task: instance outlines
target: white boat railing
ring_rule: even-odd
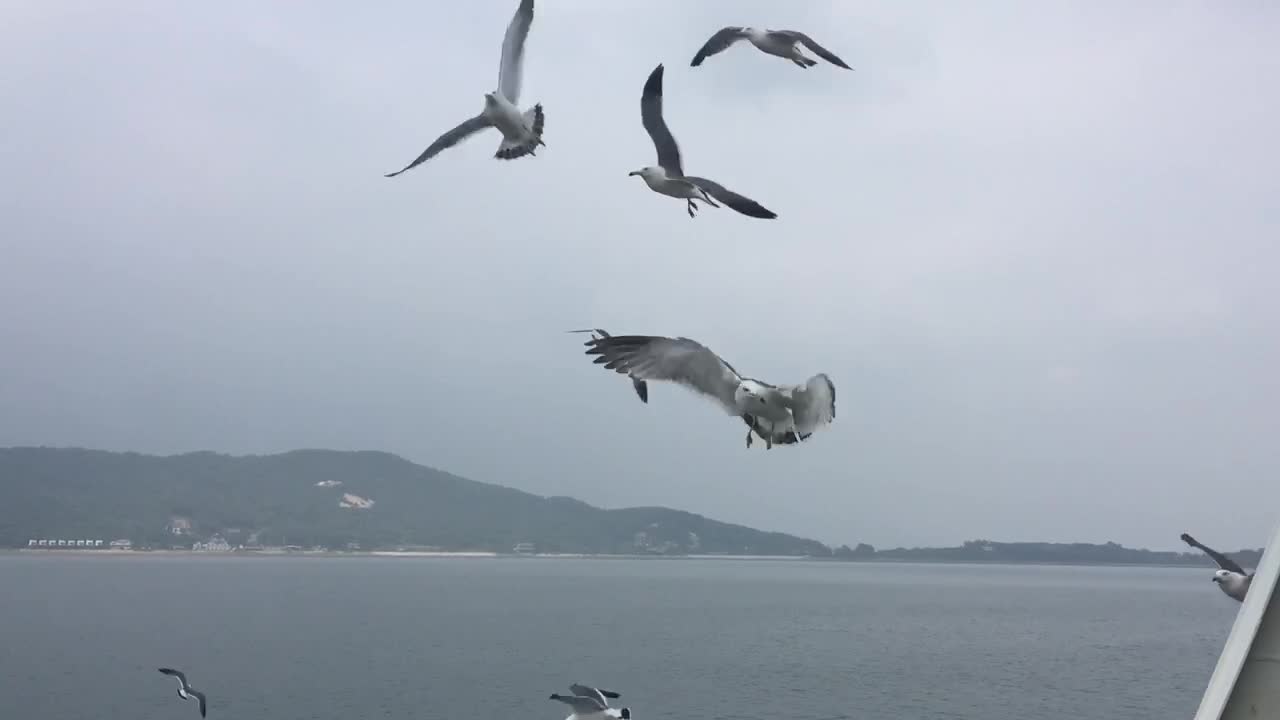
[[[1275,592],[1280,571],[1280,527],[1277,527],[1260,560],[1245,600],[1242,604],[1202,699],[1194,720],[1259,720],[1280,717],[1280,593]]]

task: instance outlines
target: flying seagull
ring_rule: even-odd
[[[747,447],[752,447],[752,431],[766,441],[768,447],[777,444],[784,445],[793,444],[809,438],[810,433],[798,437],[793,430],[788,430],[780,434],[774,434],[765,429],[761,422],[751,415],[745,414],[741,417],[750,430],[747,436]],[[644,403],[648,403],[648,389],[646,380],[637,379],[633,375],[632,382],[637,394]],[[595,329],[573,330],[568,332],[575,333],[593,333],[593,339],[611,337],[604,329],[596,328]]]
[[[814,60],[807,57],[799,50],[802,44],[815,54],[827,61],[842,68],[851,69],[842,59],[824,48],[806,34],[797,31],[785,30],[763,30],[747,27],[725,27],[714,34],[697,52],[691,63],[695,67],[701,65],[706,58],[722,52],[739,40],[745,39],[763,52],[790,60],[797,65],[806,69],[818,63]]]
[[[706,347],[690,338],[630,335],[625,336],[594,337],[586,343],[586,354],[596,356],[593,363],[640,380],[663,380],[677,383],[717,402],[730,415],[742,417],[748,426],[747,447],[751,445],[753,432],[763,437],[769,450],[775,442],[788,445],[788,432],[795,441],[806,440],[815,430],[830,425],[835,416],[835,387],[824,372],[813,376],[803,384],[777,386],[739,374],[732,366]]]
[[[631,714],[629,708],[616,709],[608,707],[603,698],[577,695],[568,696],[557,694],[551,694],[549,699],[556,700],[567,704],[572,708],[572,712],[565,720],[604,720],[610,718],[624,720],[630,720]],[[579,692],[575,688],[581,688],[585,690],[592,690],[575,684],[572,688],[575,693]],[[617,697],[616,693],[611,696]]]
[[[166,675],[176,677],[179,683],[178,691],[177,692],[179,697],[185,700],[196,698],[199,702],[199,706],[201,717],[206,717],[206,698],[204,693],[194,689],[188,683],[185,674],[181,671],[169,668],[160,668],[159,672]]]
[[[646,381],[632,377],[633,386],[638,396],[644,403],[648,404],[648,387]],[[567,332],[574,333],[593,333],[593,339],[612,337],[605,330],[598,328],[593,329],[573,330]],[[575,694],[580,694],[575,690]],[[585,687],[583,686],[573,686],[576,687]]]
[[[659,164],[630,172],[629,176],[640,176],[652,191],[676,198],[686,199],[688,214],[692,218],[697,208],[695,201],[700,200],[718,208],[717,200],[737,212],[754,218],[771,219],[778,215],[750,199],[732,192],[709,179],[684,175],[678,146],[663,118],[662,102],[664,66],[660,63],[652,72],[645,83],[641,100],[642,124],[655,144]]]
[[[1235,600],[1243,602],[1254,575],[1247,572],[1237,563],[1228,557],[1200,543],[1187,533],[1183,533],[1180,537],[1184,542],[1193,547],[1200,549],[1217,563],[1220,569],[1214,572],[1213,582],[1218,583],[1221,590]]]
[[[467,120],[438,138],[411,163],[399,171],[387,174],[386,177],[394,177],[430,159],[440,152],[455,145],[464,139],[486,128],[495,127],[502,133],[503,139],[494,157],[507,160],[535,154],[537,146],[546,146],[542,140],[544,116],[541,104],[535,104],[533,108],[523,113],[518,108],[521,85],[524,48],[534,15],[534,0],[521,0],[504,36],[497,89],[484,95],[484,107],[480,114]]]

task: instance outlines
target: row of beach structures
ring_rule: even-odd
[[[27,547],[33,549],[132,549],[132,541],[125,539],[114,540],[108,543],[101,539],[29,539]]]

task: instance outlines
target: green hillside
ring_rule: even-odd
[[[715,521],[695,514],[657,507],[603,510],[569,498],[539,496],[504,487],[472,481],[379,452],[295,451],[276,455],[236,457],[206,451],[166,457],[76,449],[0,448],[0,489],[5,494],[0,516],[0,547],[25,547],[30,538],[129,538],[136,544],[165,548],[220,534],[232,543],[285,544],[342,548],[354,542],[366,549],[424,545],[449,550],[509,551],[519,542],[533,543],[539,552],[630,553],[709,553],[830,556],[830,549],[815,541]],[[346,493],[374,503],[366,508],[341,506]],[[168,528],[189,525],[188,535],[174,536]]]

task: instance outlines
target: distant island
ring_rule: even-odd
[[[878,550],[866,543],[830,547],[815,540],[717,521],[697,514],[661,507],[602,509],[568,497],[544,497],[501,486],[469,480],[383,452],[304,450],[261,456],[234,456],[209,452],[159,456],[80,449],[0,447],[0,547],[33,550],[180,550],[210,552],[317,551],[342,552],[391,551],[680,556],[701,555],[798,557],[854,561],[1118,564],[1212,566],[1200,552],[1161,552],[1126,548],[1115,543],[1093,544],[1017,543],[971,540],[958,547]],[[1262,550],[1231,553],[1244,566],[1255,566]]]

